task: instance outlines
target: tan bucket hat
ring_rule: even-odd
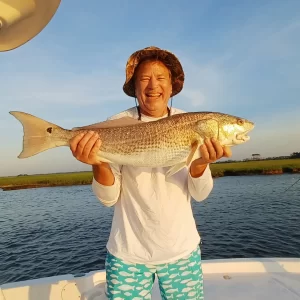
[[[0,51],[9,51],[21,46],[39,34],[50,21],[56,12],[60,4],[61,0],[0,0]]]
[[[126,65],[126,79],[123,88],[124,91],[128,96],[135,97],[135,89],[133,80],[133,76],[136,69],[139,64],[146,59],[150,58],[154,58],[159,60],[163,62],[170,70],[172,75],[172,92],[171,96],[178,94],[182,90],[184,82],[184,72],[181,64],[176,56],[172,53],[166,50],[164,50],[154,46],[151,46],[137,51],[132,54],[129,58]]]

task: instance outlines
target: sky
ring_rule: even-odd
[[[35,38],[21,47],[9,52],[0,52],[0,142],[0,176],[9,176],[21,174],[34,174],[91,170],[91,167],[76,160],[68,147],[55,148],[26,159],[16,158],[22,150],[23,129],[21,125],[9,112],[14,110],[26,112],[56,124],[67,129],[102,121],[115,114],[135,105],[133,99],[124,94],[122,88],[125,78],[125,67],[127,59],[134,51],[149,46],[155,46],[172,51],[182,63],[185,74],[185,83],[182,92],[173,98],[173,106],[186,111],[216,111],[247,118],[255,123],[255,128],[250,134],[250,142],[232,148],[234,160],[249,158],[254,153],[259,153],[263,157],[287,155],[300,150],[300,0],[233,1],[209,0],[185,1],[174,0],[158,1],[117,0],[103,1],[90,0],[87,4],[77,0],[64,0],[48,26]]]

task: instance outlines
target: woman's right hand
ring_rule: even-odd
[[[96,132],[90,131],[85,132],[87,133],[82,133],[77,135],[70,140],[70,148],[74,157],[78,160],[84,163],[91,165],[99,165],[103,163],[99,160],[98,152],[100,148],[101,144],[101,139],[100,141],[99,136]]]

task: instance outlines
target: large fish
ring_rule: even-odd
[[[69,142],[71,138],[80,133],[92,130],[97,132],[102,142],[98,155],[99,161],[124,165],[130,165],[140,167],[170,167],[166,176],[171,176],[185,166],[188,166],[192,160],[199,156],[199,148],[204,142],[204,138],[216,138],[222,145],[231,146],[240,144],[249,140],[248,132],[254,128],[254,123],[242,118],[226,114],[214,112],[193,112],[178,114],[152,122],[143,122],[129,117],[125,117],[115,120],[110,120],[82,127],[78,127],[68,130],[29,114],[22,112],[14,111],[10,113],[20,121],[23,126],[24,133],[23,140],[23,149],[18,158],[26,158],[37,154],[48,149],[61,146],[69,146]]]

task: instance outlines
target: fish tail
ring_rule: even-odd
[[[23,138],[23,147],[22,151],[17,158],[27,158],[52,148],[69,144],[65,141],[59,137],[59,132],[65,131],[64,129],[56,125],[41,119],[29,114],[22,112],[15,111],[11,111],[10,114],[14,116],[22,124],[24,133]]]

